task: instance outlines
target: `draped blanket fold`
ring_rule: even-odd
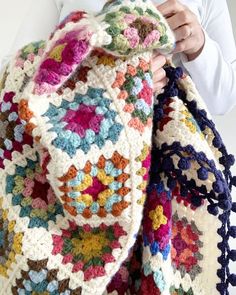
[[[229,169],[234,163],[234,157],[228,153],[204,102],[190,77],[171,62],[170,55],[175,46],[174,36],[166,21],[150,0],[108,1],[99,14],[92,15],[84,11],[74,11],[52,32],[48,40],[33,42],[20,49],[7,66],[0,81],[0,294],[103,295],[107,294],[168,295],[228,295],[229,285],[236,285],[236,276],[229,271],[229,263],[236,260],[236,251],[229,248],[229,239],[236,236],[236,227],[230,225],[230,213],[236,211],[236,204],[232,202],[231,191],[236,182]],[[154,49],[170,57],[164,68],[168,78],[168,84],[160,95],[154,95],[151,62]]]

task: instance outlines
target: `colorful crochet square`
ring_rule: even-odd
[[[81,295],[81,286],[73,290],[70,289],[69,286],[70,279],[59,280],[57,275],[58,273],[58,269],[48,269],[47,265],[48,261],[47,259],[39,260],[32,260],[28,259],[27,263],[28,267],[28,270],[21,270],[21,277],[16,279],[11,289],[13,295],[17,295],[21,294],[28,295],[72,295]]]
[[[37,42],[33,42],[19,50],[17,56],[15,64],[16,67],[24,68],[24,65],[25,61],[28,61],[32,63],[34,62],[35,57],[38,57],[43,55],[46,41],[39,41]]]
[[[106,217],[109,212],[114,216],[119,216],[124,209],[128,207],[129,203],[124,201],[124,197],[129,193],[131,189],[125,186],[125,182],[130,178],[129,174],[124,172],[125,168],[129,165],[129,160],[126,159],[117,152],[114,152],[111,158],[107,159],[101,155],[97,163],[92,165],[90,161],[87,161],[84,168],[78,171],[73,165],[66,175],[59,179],[59,180],[65,183],[59,189],[65,193],[61,198],[65,203],[64,207],[71,215],[75,216],[81,213],[85,218],[89,218],[93,215],[97,215],[100,217]]]
[[[13,206],[20,206],[20,217],[29,217],[29,221],[28,228],[41,227],[48,228],[48,221],[52,221],[56,222],[56,216],[59,214],[64,215],[62,207],[55,195],[52,189],[47,180],[45,171],[43,171],[39,164],[38,160],[34,161],[30,159],[26,159],[28,163],[24,166],[16,165],[15,172],[13,175],[7,175],[6,180],[6,194],[9,194],[7,198],[11,198],[11,202]]]
[[[137,49],[141,51],[147,50],[147,48],[156,48],[163,47],[164,44],[166,48],[172,49],[173,44],[170,40],[167,34],[167,28],[165,24],[160,20],[160,16],[151,9],[150,8],[144,9],[140,7],[136,7],[132,8],[127,6],[121,6],[118,10],[109,12],[105,15],[104,20],[106,22],[110,25],[106,30],[108,34],[112,36],[112,42],[108,45],[104,47],[111,51],[116,50],[118,54],[127,55]],[[122,3],[116,2],[115,4],[118,5]]]
[[[40,95],[46,93],[50,93],[56,90],[56,86],[65,81],[72,72],[74,67],[78,66],[88,53],[90,49],[89,40],[93,33],[88,31],[88,28],[85,26],[77,30],[71,31],[67,33],[62,35],[49,50],[44,58],[37,71],[34,77],[35,86],[34,93]]]
[[[172,245],[171,252],[172,264],[175,270],[177,269],[181,274],[183,278],[187,272],[193,281],[198,274],[202,273],[202,268],[198,265],[199,261],[203,259],[203,255],[200,252],[203,245],[201,238],[202,232],[198,230],[198,229],[194,221],[189,222],[185,217],[179,218],[177,211],[172,217]]]
[[[111,101],[103,96],[104,91],[103,89],[89,88],[85,95],[77,94],[75,96],[73,102],[70,102],[63,100],[60,107],[56,107],[51,104],[47,112],[43,116],[48,118],[50,123],[54,126],[48,132],[56,132],[57,136],[52,142],[54,146],[66,152],[71,158],[75,155],[77,150],[80,149],[85,153],[89,151],[92,145],[95,145],[101,149],[109,139],[114,144],[118,141],[120,133],[123,128],[121,124],[116,122],[117,112],[110,108]]]
[[[13,92],[7,92],[4,96],[2,101],[0,104],[0,168],[5,168],[4,161],[5,159],[12,160],[12,152],[15,151],[22,152],[23,148],[23,144],[32,146],[33,142],[32,137],[31,137],[25,133],[25,127],[23,123],[20,119],[18,115],[18,104],[13,102],[13,97],[14,99],[15,93]]]
[[[152,124],[153,108],[153,89],[152,74],[150,68],[150,64],[145,61],[146,60],[139,58],[139,64],[136,68],[132,65],[128,64],[126,73],[120,71],[116,73],[116,77],[115,81],[112,85],[113,88],[119,88],[120,90],[118,97],[118,99],[125,100],[125,105],[123,111],[130,114],[131,118],[127,125],[136,129],[142,133],[145,131],[145,127],[151,128]]]
[[[23,233],[21,232],[15,232],[15,226],[16,222],[15,220],[11,220],[11,222],[8,218],[8,210],[4,210],[2,206],[3,200],[3,198],[0,198],[0,276],[2,276],[8,278],[8,269],[12,269],[11,268],[12,263],[16,262],[16,255],[21,255],[22,253],[22,245]]]
[[[143,220],[143,234],[144,246],[149,246],[151,252],[153,256],[160,252],[163,256],[164,259],[167,259],[170,251],[171,225],[171,192],[164,189],[164,185],[162,184],[156,185],[156,184],[149,187],[148,188],[147,200],[145,204],[144,213],[145,218]]]
[[[62,229],[62,235],[52,235],[53,243],[53,249],[52,254],[55,255],[60,254],[63,258],[61,263],[66,264],[70,263],[73,265],[72,272],[83,271],[85,281],[88,281],[94,278],[100,277],[106,274],[104,266],[108,263],[116,262],[112,253],[114,249],[120,249],[121,245],[119,239],[127,234],[117,222],[109,226],[101,223],[99,227],[92,227],[88,224],[84,224],[83,226],[79,226],[73,221],[69,221],[70,226],[66,229]]]

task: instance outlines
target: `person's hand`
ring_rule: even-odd
[[[167,83],[167,79],[165,70],[163,68],[166,62],[166,60],[165,56],[162,55],[154,52],[152,58],[151,62],[151,66],[153,73],[153,80],[154,92],[155,92],[159,93],[162,89]]]
[[[204,46],[205,42],[205,36],[201,26],[195,14],[186,6],[182,4],[177,0],[167,0],[166,2],[156,7],[167,20],[170,27],[174,32],[177,41],[175,50],[172,52],[175,53],[181,52],[185,53],[189,61],[194,60],[201,52]]]

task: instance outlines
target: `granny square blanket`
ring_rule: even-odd
[[[117,0],[108,2],[96,16],[83,11],[75,11],[63,20],[47,40],[33,42],[21,48],[7,66],[0,79],[0,295],[131,295],[229,295],[229,285],[236,286],[236,276],[229,271],[229,261],[236,261],[236,251],[229,248],[229,240],[236,237],[236,227],[230,225],[230,213],[236,211],[236,204],[232,202],[231,191],[236,182],[230,170],[234,162],[234,156],[228,153],[205,104],[190,77],[171,62],[171,53],[175,46],[175,38],[166,21],[150,0]],[[168,61],[164,68],[168,78],[168,84],[159,95],[154,93],[151,61],[154,50],[167,55]]]

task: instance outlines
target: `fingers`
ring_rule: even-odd
[[[166,87],[167,81],[167,79],[165,69],[164,71],[163,67],[166,63],[166,57],[157,53],[159,54],[154,54],[153,57],[151,64],[151,66],[153,73],[153,81],[154,87],[153,87],[155,92],[160,92],[165,85]]]
[[[192,19],[193,17],[189,10],[185,11],[182,11],[178,12],[174,15],[170,17],[167,19],[168,23],[172,30],[176,30],[179,27],[188,24],[192,22]]]
[[[192,33],[193,35],[193,28],[188,25],[184,25],[175,30],[175,35],[176,41],[180,41],[188,38]]]
[[[154,84],[153,88],[155,92],[160,92],[162,89],[163,88],[167,85],[167,79],[165,70],[162,68],[158,70],[159,71],[154,72],[153,77],[153,86]]]
[[[158,70],[159,71],[154,72],[153,79],[154,84],[157,84],[158,83],[165,78],[166,78],[166,73],[164,69],[162,68]]]
[[[168,0],[156,8],[165,16],[165,17],[170,27],[173,31],[177,42],[176,47],[173,53],[177,53],[184,52],[187,56],[188,60],[192,60],[196,58],[201,52],[204,46],[205,42],[205,36],[200,23],[199,22],[196,15],[185,5],[183,5],[180,1],[176,0]]]
[[[152,71],[154,72],[159,70],[160,69],[165,65],[166,61],[166,60],[165,56],[158,54],[154,54],[151,62]]]
[[[187,53],[190,48],[191,50],[192,46],[192,45],[195,41],[195,37],[193,36],[191,37],[190,37],[184,40],[180,41],[176,43],[176,46],[173,52],[174,53],[185,52]]]
[[[169,0],[158,6],[157,5],[157,9],[161,12],[163,16],[167,17],[171,15],[175,14],[180,11],[183,10],[183,5],[181,4],[176,0]]]
[[[154,84],[154,92],[155,92],[159,93],[167,84],[168,80],[166,76],[165,78],[164,78],[160,81]]]

